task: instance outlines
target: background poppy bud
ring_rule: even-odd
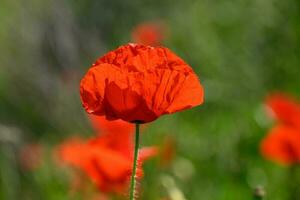
[[[137,43],[146,45],[157,46],[161,44],[161,43],[165,38],[166,32],[164,24],[160,22],[145,22],[147,23],[142,23],[138,25],[135,27],[134,28],[132,32],[132,37],[133,41]]]

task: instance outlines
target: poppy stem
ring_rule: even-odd
[[[136,172],[138,156],[139,146],[139,133],[140,125],[137,121],[136,126],[135,140],[134,153],[134,158],[132,174],[131,178],[130,191],[130,200],[134,200],[135,189],[136,183]]]

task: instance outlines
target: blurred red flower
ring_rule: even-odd
[[[132,37],[133,41],[140,44],[153,46],[157,46],[161,45],[161,43],[165,38],[166,31],[164,26],[162,23],[156,22],[148,22],[146,23],[142,23],[138,25],[133,29],[132,33]]]
[[[61,161],[72,166],[81,170],[95,183],[98,189],[104,192],[110,192],[123,193],[127,187],[128,179],[131,175],[133,158],[133,152],[125,156],[124,153],[111,147],[105,146],[105,138],[97,137],[86,142],[79,139],[72,139],[60,145],[58,151]],[[140,166],[144,160],[156,154],[157,149],[153,147],[147,150],[146,154],[141,149],[139,156],[139,160]],[[142,169],[139,167],[137,174],[137,178],[141,178],[143,174]]]
[[[262,140],[261,145],[261,152],[263,156],[280,164],[287,165],[298,163],[300,162],[300,130],[294,128],[286,125],[277,125],[272,129],[266,137]]]
[[[160,165],[163,167],[167,167],[171,164],[174,159],[176,155],[176,141],[174,137],[171,137],[170,135],[166,137],[165,138],[160,148]]]
[[[41,165],[42,162],[43,146],[37,143],[32,143],[34,144],[28,144],[22,147],[19,153],[19,160],[21,165],[23,169],[28,170],[33,170],[37,168]]]
[[[96,61],[81,81],[80,86],[80,93],[83,106],[88,113],[99,115],[105,115],[108,120],[121,119],[130,122],[150,122],[162,115],[172,113],[199,105],[203,102],[203,89],[198,78],[190,66],[168,49],[163,47],[155,47],[133,44],[128,44],[108,53]]]
[[[287,95],[279,93],[277,93],[271,95],[267,97],[266,104],[270,110],[272,115],[279,121],[282,123],[296,127],[300,128],[300,103],[299,103],[291,97]]]
[[[84,172],[96,185],[98,189],[104,192],[108,192],[123,193],[127,188],[128,180],[132,172],[133,154],[133,131],[131,127],[132,125],[123,121],[104,122],[104,117],[97,117],[91,116],[91,119],[96,123],[104,124],[103,128],[104,132],[96,137],[87,141],[77,138],[72,138],[60,145],[57,149],[57,151],[60,162],[70,165]],[[158,153],[156,147],[147,147],[140,150],[138,162],[139,166],[136,177],[141,178],[143,174],[141,166],[144,161]],[[115,129],[105,129],[107,124],[113,127],[114,122],[118,128],[119,126],[119,132]]]
[[[110,121],[106,120],[104,116],[99,116],[91,114],[88,115],[91,123],[96,132],[103,135],[104,134],[119,134],[120,136],[124,136],[128,138],[126,135],[128,134],[132,134],[133,133],[135,128],[133,124],[131,123],[126,122],[122,120],[118,120]]]
[[[134,133],[134,125],[130,123],[126,122],[122,120],[118,120],[110,121],[106,120],[104,116],[97,116],[89,113],[89,117],[92,124],[98,135],[101,135],[102,140],[97,142],[100,142],[102,146],[104,146],[115,149],[116,150],[123,153],[125,156],[131,153],[133,146],[132,138]]]

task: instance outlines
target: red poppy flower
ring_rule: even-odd
[[[147,22],[149,23],[144,23],[140,24],[133,29],[132,34],[132,38],[134,42],[145,45],[157,46],[161,44],[165,37],[165,29],[162,23],[154,22]]]
[[[261,151],[262,155],[269,159],[284,165],[288,165],[296,163],[299,163],[300,159],[300,131],[297,129],[284,125],[277,125],[276,127],[272,129],[268,135],[263,140],[261,144]]]
[[[269,96],[266,101],[266,104],[270,109],[274,117],[281,122],[290,125],[300,128],[300,103],[297,102],[292,98],[286,95],[277,93],[279,94],[274,94]]]
[[[175,138],[174,138],[169,135],[164,140],[162,146],[161,144],[160,153],[160,164],[162,167],[166,167],[170,165],[174,159],[176,155],[176,142]]]
[[[97,132],[101,137],[102,138],[106,138],[99,141],[103,147],[104,146],[112,148],[119,151],[119,152],[123,152],[124,155],[128,155],[132,150],[133,149],[133,145],[132,140],[134,132],[134,125],[130,123],[126,122],[122,120],[118,120],[110,121],[106,120],[104,116],[98,116],[91,114],[90,113],[89,117],[93,126]]]
[[[190,66],[168,49],[163,47],[155,47],[133,44],[128,44],[106,54],[95,63],[81,81],[80,88],[80,93],[83,106],[88,113],[92,113],[98,115],[105,115],[108,120],[121,119],[130,122],[150,122],[162,115],[172,113],[199,105],[203,102],[203,89],[198,78]]]
[[[133,125],[122,120],[108,121],[102,116],[97,116],[89,115],[96,130],[101,132],[97,137],[88,141],[84,141],[78,138],[71,138],[59,146],[56,150],[55,155],[58,156],[58,162],[70,165],[84,172],[88,178],[92,180],[101,191],[106,192],[115,192],[122,193],[127,187],[128,178],[130,177],[132,169],[133,157]],[[157,154],[157,147],[148,147],[140,149],[137,176],[139,179],[143,174],[142,167],[142,163],[146,160]],[[80,180],[83,176],[76,176],[74,187],[75,189],[82,185],[84,179]]]
[[[121,136],[128,137],[125,135],[129,134],[132,134],[134,131],[135,126],[131,123],[126,122],[122,120],[118,120],[110,121],[106,120],[104,116],[99,116],[91,114],[88,115],[92,125],[96,132],[97,132],[102,135],[107,134],[117,134]]]
[[[87,142],[85,142],[78,140],[72,140],[62,144],[59,149],[59,154],[62,161],[79,169],[86,173],[86,174],[97,186],[101,191],[108,192],[116,192],[121,193],[125,190],[127,186],[128,178],[131,174],[132,168],[133,152],[126,156],[121,152],[118,151],[113,148],[109,148],[102,143],[103,138],[98,137]],[[156,150],[154,147],[151,151],[147,150],[145,155],[142,148],[139,157],[140,166],[144,160],[156,154]],[[143,173],[140,167],[137,174],[137,177],[141,177]]]

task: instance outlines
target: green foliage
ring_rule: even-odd
[[[141,135],[144,145],[162,144],[163,139],[168,135],[176,140],[177,156],[167,168],[159,167],[159,159],[145,163],[145,176],[141,184],[142,190],[141,199],[154,200],[180,193],[190,200],[249,200],[253,198],[252,189],[261,184],[266,188],[266,200],[279,200],[288,199],[292,189],[289,168],[280,167],[261,158],[259,151],[259,142],[271,125],[262,108],[264,98],[270,92],[279,90],[300,97],[299,89],[300,83],[300,27],[300,2],[296,0],[209,0],[165,1],[151,0],[141,1],[135,0],[127,1],[121,0],[49,1],[28,0],[22,3],[16,0],[1,0],[0,5],[0,123],[8,127],[17,127],[22,134],[7,142],[4,136],[10,129],[0,130],[0,199],[10,200],[19,199],[44,199],[48,200],[75,199],[70,197],[68,175],[58,169],[51,159],[51,149],[63,139],[73,134],[92,135],[93,133],[82,109],[78,93],[78,83],[90,64],[106,51],[131,41],[130,35],[132,28],[137,24],[145,21],[162,20],[166,25],[170,35],[164,44],[186,60],[198,74],[205,88],[205,104],[198,108],[169,116],[165,116],[148,126],[145,133]],[[43,163],[38,170],[31,172],[22,171],[17,161],[19,148],[25,143],[33,143],[38,141],[49,149]],[[299,172],[294,172],[294,182],[300,181]]]

